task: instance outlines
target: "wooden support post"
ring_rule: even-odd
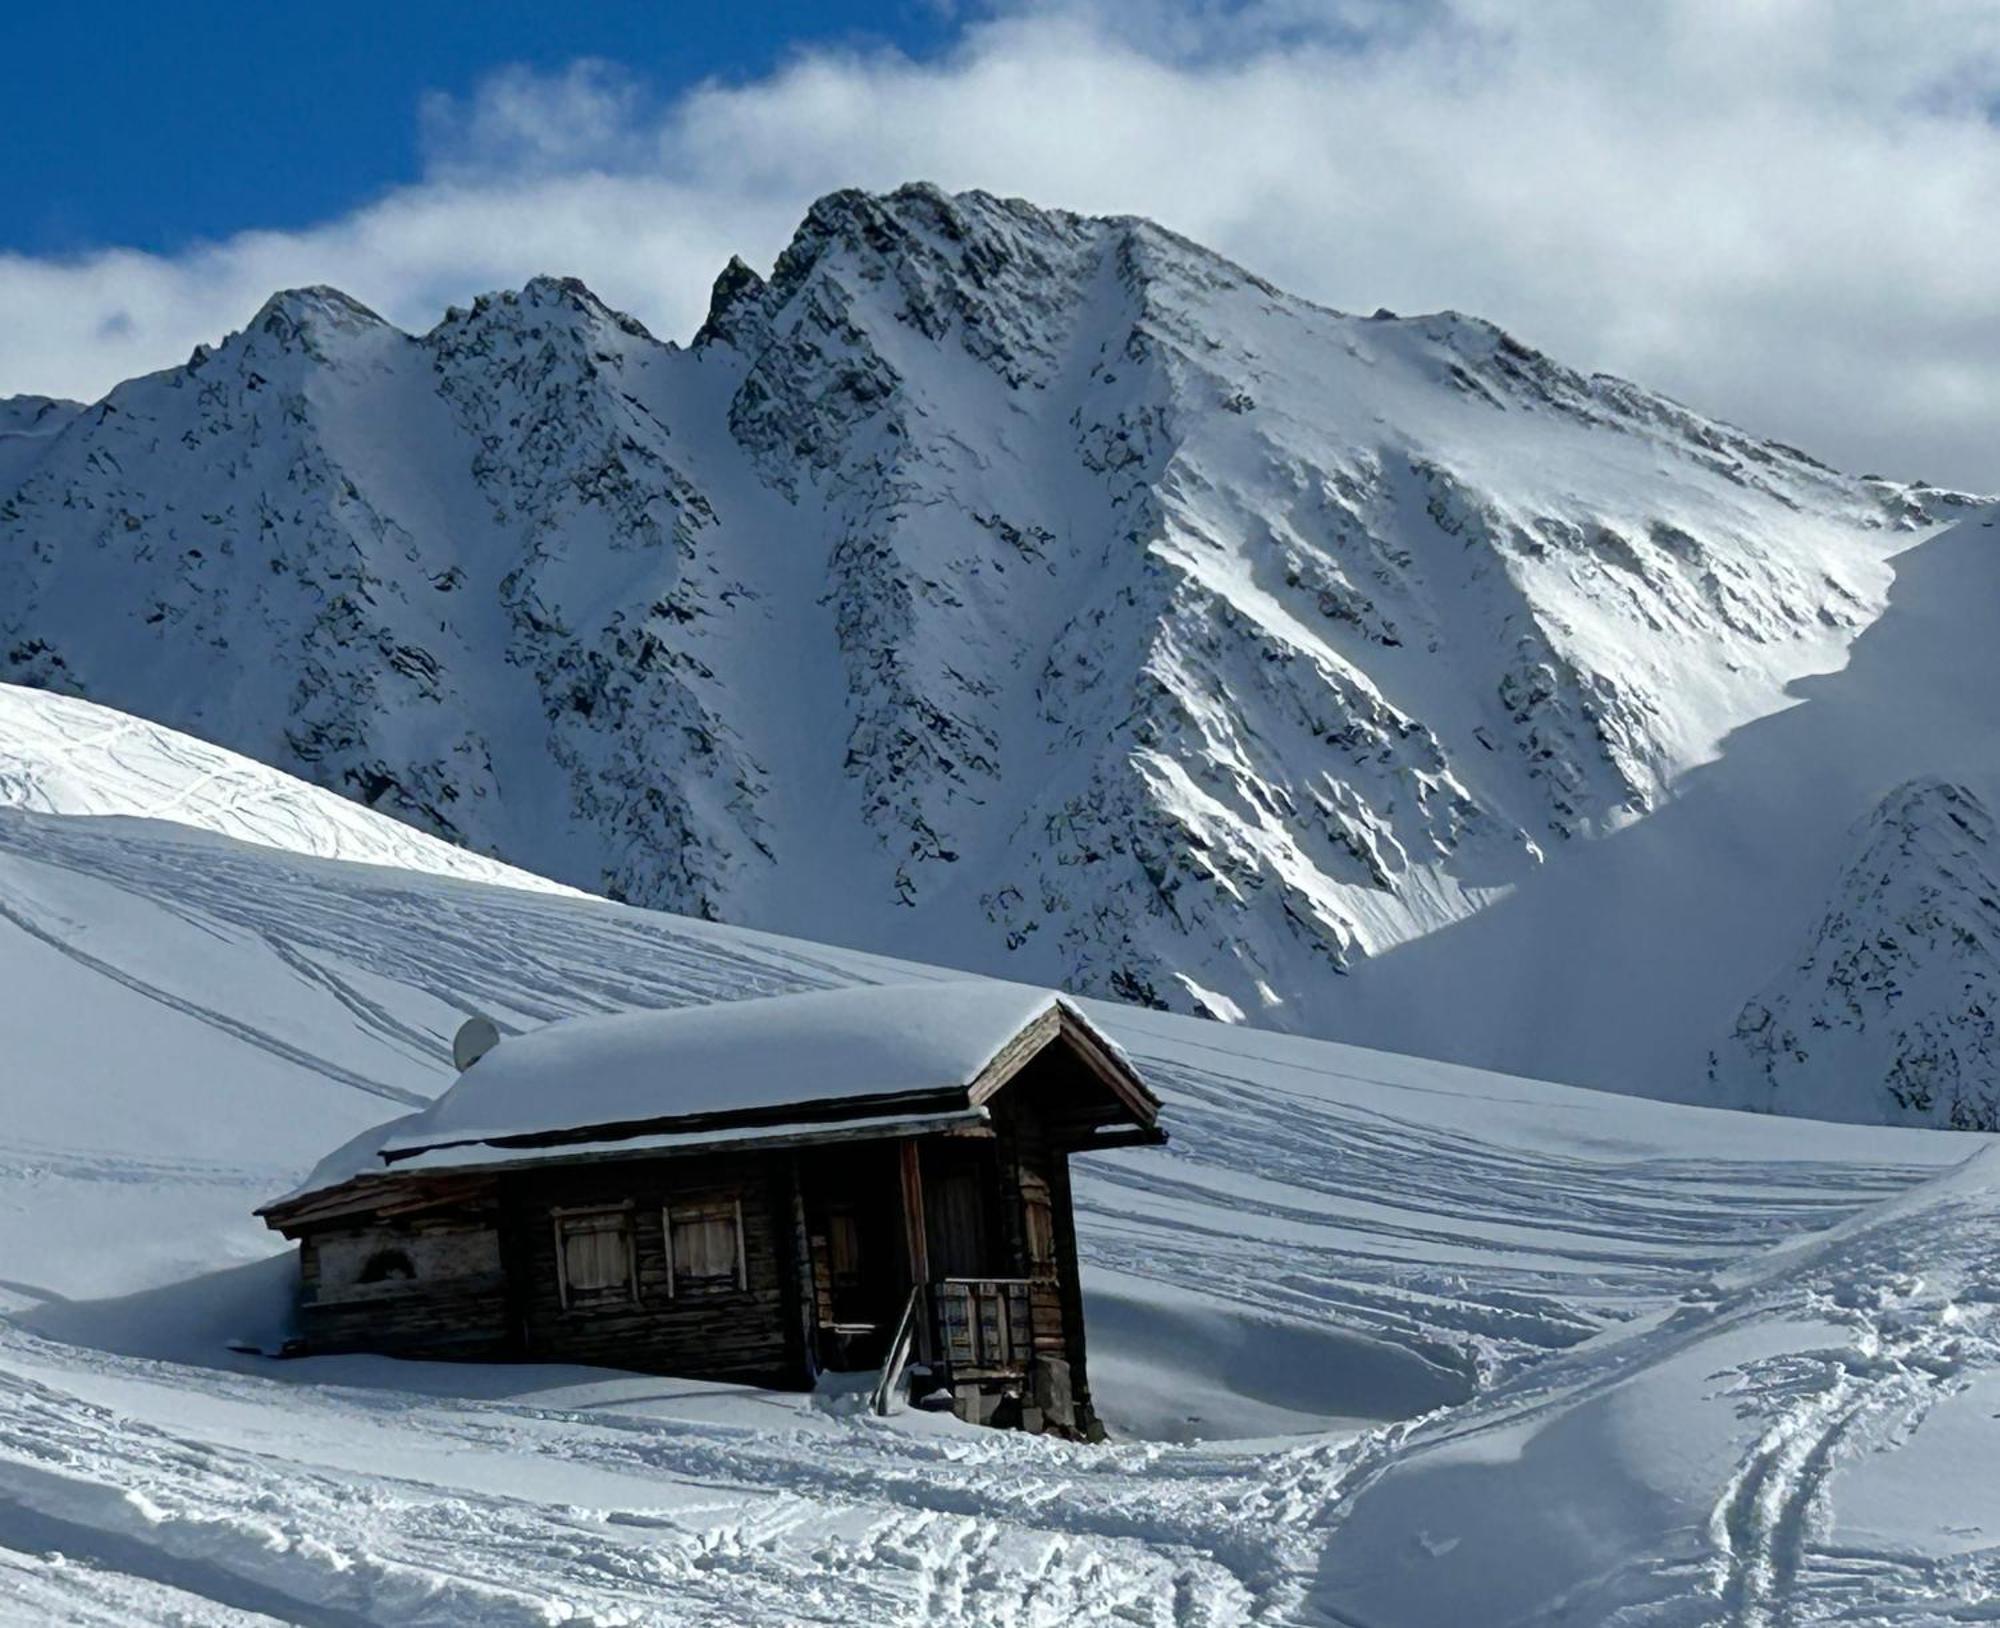
[[[909,1269],[912,1286],[920,1292],[917,1346],[919,1357],[928,1363],[933,1357],[928,1285],[930,1280],[926,1223],[919,1142],[906,1138],[899,1143],[901,1186]]]
[[[1102,1440],[1104,1433],[1092,1403],[1087,1369],[1085,1331],[1068,1156],[1057,1151],[1051,1165],[1051,1206],[1059,1266],[1061,1299],[1070,1371],[1069,1380],[1073,1411],[1069,1425],[1087,1440]]]
[[[788,1364],[793,1381],[806,1391],[815,1387],[818,1374],[817,1336],[810,1256],[798,1155],[784,1155],[773,1172],[771,1184],[774,1227],[779,1243],[778,1256]]]

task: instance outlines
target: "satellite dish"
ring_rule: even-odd
[[[470,1068],[500,1042],[501,1035],[493,1021],[482,1015],[474,1015],[465,1021],[457,1031],[453,1044],[453,1057],[456,1068],[461,1072]]]

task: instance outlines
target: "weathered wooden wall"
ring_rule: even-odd
[[[1090,1401],[1083,1307],[1065,1142],[1092,1119],[1100,1093],[1065,1052],[1053,1048],[1030,1063],[992,1103],[1019,1273],[1029,1280],[1030,1319],[1036,1367],[1035,1403],[1055,1426],[1091,1436],[1101,1433]]]
[[[364,1350],[416,1357],[493,1359],[511,1354],[512,1344],[499,1241],[497,1201],[318,1229],[301,1239],[300,1333],[309,1349],[327,1352]],[[369,1258],[384,1250],[395,1250],[409,1261],[416,1275],[370,1283],[359,1280]]]
[[[1035,1355],[1067,1360],[1069,1352],[1059,1285],[1065,1269],[1057,1250],[1052,1208],[1052,1169],[1059,1156],[1051,1151],[1041,1113],[1032,1099],[1002,1100],[996,1105],[1003,1181],[1008,1190],[1006,1206],[1017,1273],[1029,1280],[1030,1317]]]
[[[912,1144],[858,1141],[810,1149],[548,1163],[493,1173],[421,1174],[364,1188],[370,1213],[355,1215],[355,1192],[345,1189],[295,1205],[279,1224],[300,1238],[305,1343],[313,1350],[372,1350],[415,1356],[584,1362],[689,1377],[810,1386],[822,1329],[835,1310],[821,1221],[831,1198],[862,1200],[873,1230],[864,1255],[892,1293],[868,1297],[864,1321],[892,1322],[929,1243],[924,1226],[899,1236],[911,1214],[923,1217],[925,1182],[980,1171],[976,1217],[961,1186],[948,1205],[950,1273],[1001,1281],[974,1294],[981,1322],[1005,1294],[1007,1340],[979,1340],[975,1366],[953,1385],[980,1410],[1014,1410],[1025,1426],[1095,1435],[1067,1158],[1124,1110],[1068,1047],[1050,1045],[990,1098],[991,1126]],[[563,1300],[556,1213],[623,1206],[630,1218],[634,1293]],[[741,1208],[744,1280],[672,1285],[666,1210],[677,1205]],[[387,1247],[402,1251],[414,1275],[365,1282],[368,1258]]]
[[[551,1166],[505,1174],[501,1181],[501,1241],[522,1355],[531,1359],[598,1363],[650,1372],[789,1385],[807,1383],[790,1158],[696,1157]],[[638,1282],[635,1299],[568,1308],[562,1304],[552,1213],[557,1209],[631,1203]],[[741,1203],[747,1288],[715,1285],[671,1295],[664,1211],[667,1204]]]

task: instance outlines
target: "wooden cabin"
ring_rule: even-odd
[[[818,991],[672,1010],[572,1019],[504,1040],[481,1018],[460,1031],[460,1079],[428,1109],[383,1127],[332,1156],[296,1191],[258,1213],[300,1246],[299,1351],[373,1351],[416,1357],[592,1363],[681,1376],[811,1388],[823,1371],[875,1371],[878,1408],[901,1388],[972,1420],[1095,1438],[1068,1171],[1072,1153],[1163,1141],[1158,1101],[1121,1051],[1057,994],[970,979]]]

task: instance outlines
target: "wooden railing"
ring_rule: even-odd
[[[936,1357],[956,1369],[996,1371],[1025,1370],[1032,1356],[1031,1311],[1027,1278],[953,1277],[939,1280],[931,1287],[937,1333]]]
[[[954,1277],[911,1288],[871,1395],[871,1407],[876,1414],[886,1414],[910,1361],[927,1316],[932,1321],[932,1358],[955,1370],[982,1372],[1026,1371],[1033,1353],[1028,1279]]]
[[[907,1366],[915,1344],[924,1296],[924,1286],[920,1284],[912,1288],[889,1346],[871,1397],[871,1408],[878,1416],[889,1413],[891,1400]]]

